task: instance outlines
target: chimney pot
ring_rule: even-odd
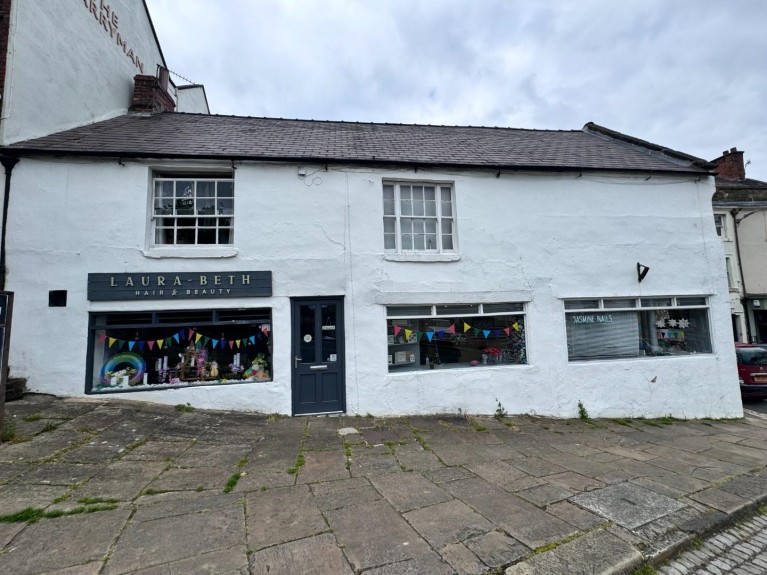
[[[732,147],[730,150],[730,153],[733,153],[737,151],[737,148],[736,147]]]

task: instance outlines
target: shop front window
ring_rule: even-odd
[[[493,303],[485,304],[387,306],[388,372],[459,367],[476,367],[494,365],[526,364],[525,319],[522,303]]]
[[[103,393],[136,390],[148,390],[205,385],[222,385],[245,382],[271,381],[272,352],[271,309],[238,309],[233,310],[219,310],[95,313],[90,316],[90,348],[87,393]]]
[[[618,298],[565,300],[568,360],[584,360],[630,358],[650,356],[673,356],[712,352],[707,302],[706,297],[655,297],[651,298]]]

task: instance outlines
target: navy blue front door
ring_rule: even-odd
[[[294,415],[345,412],[344,351],[343,322],[343,298],[321,298],[305,299],[292,299],[292,402]]]

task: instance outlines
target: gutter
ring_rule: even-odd
[[[497,172],[497,178],[504,172],[536,172],[611,173],[671,176],[696,176],[701,178],[712,174],[703,169],[691,167],[671,170],[639,168],[622,168],[583,166],[513,165],[504,165],[485,163],[418,162],[402,160],[394,160],[372,156],[368,158],[335,158],[304,156],[264,156],[209,154],[189,154],[125,151],[92,151],[27,148],[14,146],[5,148],[6,152],[29,157],[73,157],[114,159],[118,161],[126,159],[185,160],[212,160],[223,161],[306,164],[343,165],[368,166],[372,164],[380,166],[402,167],[413,169],[483,169]]]

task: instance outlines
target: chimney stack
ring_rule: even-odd
[[[714,170],[719,177],[731,180],[736,180],[741,181],[745,179],[745,167],[743,159],[744,151],[738,151],[735,146],[728,151],[724,151],[722,156],[712,161],[718,166]]]
[[[175,103],[167,91],[167,76],[163,77],[158,77],[146,75],[136,75],[134,78],[134,91],[131,105],[128,111],[135,112],[153,113],[162,112],[172,112],[175,108]]]

